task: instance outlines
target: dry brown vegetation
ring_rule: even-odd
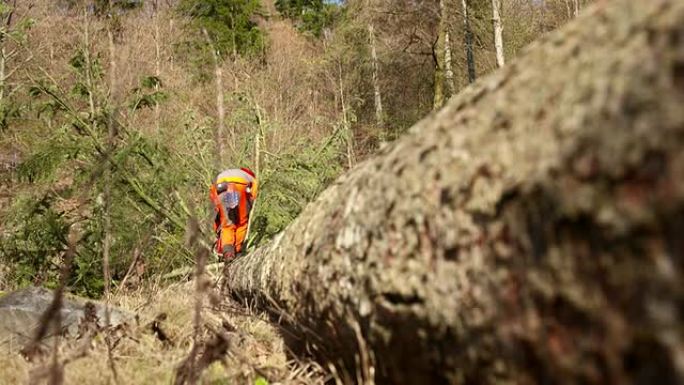
[[[172,383],[175,371],[191,348],[194,334],[193,323],[194,296],[191,284],[175,284],[165,287],[150,287],[113,298],[113,304],[138,315],[138,325],[132,325],[123,333],[114,350],[115,363],[120,384],[149,384]],[[319,384],[326,379],[324,372],[312,363],[290,361],[278,330],[255,315],[241,311],[227,309],[225,304],[218,307],[207,306],[203,310],[204,326],[201,338],[206,339],[213,337],[209,329],[218,330],[226,320],[235,326],[235,331],[229,332],[231,346],[227,355],[222,361],[214,363],[205,370],[199,383],[203,384],[224,383],[252,383],[261,376],[271,383],[292,384]],[[113,380],[107,361],[107,350],[101,333],[92,341],[92,345],[84,357],[76,359],[65,367],[65,384],[110,384]],[[0,384],[9,384],[27,383],[30,373],[45,364],[49,364],[49,360],[33,364],[26,361],[19,353],[19,348],[2,345],[1,349]],[[60,357],[67,357],[79,349],[81,341],[67,341],[60,346]],[[152,325],[159,319],[158,325],[169,339],[163,342],[152,330]]]

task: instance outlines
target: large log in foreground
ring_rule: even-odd
[[[280,318],[290,333],[308,341],[317,355],[345,367],[353,378],[372,362],[379,383],[532,384],[676,384],[684,382],[684,287],[682,283],[684,264],[684,1],[675,0],[621,0],[599,4],[560,32],[552,33],[529,48],[523,57],[454,98],[445,109],[417,124],[408,135],[343,176],[271,244],[229,265],[226,280],[233,296],[253,301],[256,306]]]

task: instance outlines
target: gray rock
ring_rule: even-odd
[[[6,294],[0,298],[0,346],[11,347],[22,346],[32,338],[42,315],[52,302],[54,291],[38,287],[29,287]],[[104,304],[70,295],[65,295],[61,312],[61,330],[63,334],[72,337],[77,337],[78,327],[84,315],[84,307],[87,302],[92,302],[95,306],[99,326],[104,326],[105,310]],[[131,324],[135,319],[134,314],[115,307],[110,307],[111,325],[115,327],[125,324]],[[52,326],[47,336],[55,336],[55,330]]]

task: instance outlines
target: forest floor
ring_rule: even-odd
[[[64,377],[66,384],[173,384],[177,369],[190,352],[196,338],[194,330],[195,292],[193,282],[172,284],[165,287],[146,288],[113,297],[111,304],[136,315],[136,325],[129,325],[112,337],[114,347],[112,351],[116,380],[109,364],[107,347],[102,333],[95,336],[83,357],[78,357],[83,349],[83,342],[62,339],[59,352],[60,359],[74,359],[65,366]],[[212,340],[216,330],[229,330],[224,335],[228,337],[228,351],[203,371],[199,384],[319,384],[327,381],[325,371],[315,364],[289,359],[280,333],[271,325],[254,314],[249,314],[226,301],[211,305],[205,299],[202,314],[200,346]],[[0,346],[0,385],[30,383],[32,377],[50,365],[50,354],[34,362],[29,362],[20,354],[21,346],[9,346],[4,344]]]

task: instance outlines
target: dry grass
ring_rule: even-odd
[[[191,284],[175,284],[164,288],[149,288],[113,298],[113,303],[138,315],[139,321],[125,332],[114,349],[113,354],[120,384],[172,384],[175,369],[187,355],[192,345],[194,296]],[[218,328],[225,319],[238,329],[231,334],[231,349],[221,362],[214,363],[205,370],[199,384],[252,384],[259,377],[263,377],[273,384],[316,384],[325,382],[325,374],[315,364],[289,361],[281,338],[274,327],[254,316],[224,314],[220,311],[205,307],[203,311],[204,327],[202,338],[207,339],[211,337],[210,328]],[[96,336],[87,355],[68,364],[65,370],[65,384],[114,384],[107,362],[107,348],[102,334]],[[27,383],[30,371],[42,365],[29,363],[19,353],[19,349],[4,347],[0,354],[0,385]],[[161,314],[167,315],[160,325],[170,342],[163,342],[153,334],[150,324]],[[77,350],[80,341],[64,341],[60,347],[60,356],[67,357]]]

